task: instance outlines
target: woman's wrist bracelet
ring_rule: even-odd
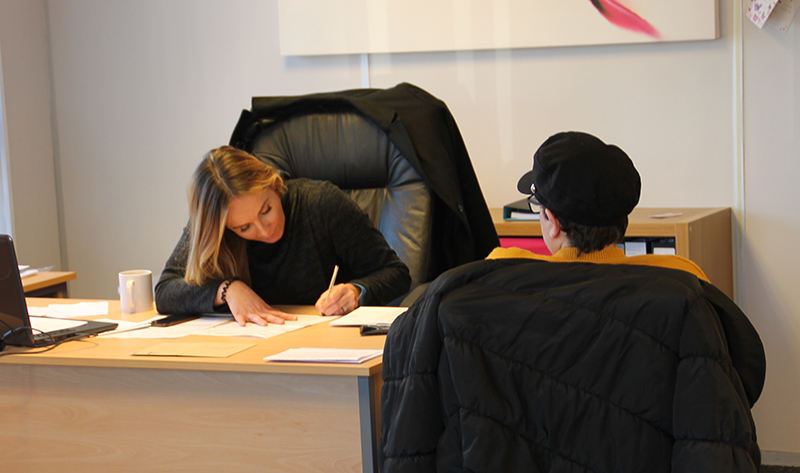
[[[229,287],[229,286],[235,281],[240,279],[235,277],[227,279],[223,282],[223,286],[221,296],[221,300],[223,303],[227,303],[226,298],[226,294]]]

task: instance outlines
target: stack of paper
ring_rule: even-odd
[[[38,269],[30,268],[30,266],[28,265],[20,265],[18,266],[20,274],[20,277],[23,278],[31,276],[38,274]]]
[[[138,351],[132,354],[138,356],[176,356],[199,357],[213,357],[222,358],[231,356],[255,345],[253,344],[231,343],[215,343],[211,342],[197,343],[172,342],[170,343],[161,343]]]
[[[75,318],[106,315],[108,314],[108,301],[97,301],[95,302],[83,302],[68,304],[50,304],[46,307],[28,307],[30,315],[53,317],[54,318]]]
[[[168,327],[153,327],[148,323],[137,328],[123,327],[124,330],[116,330],[103,335],[106,338],[121,338],[126,339],[135,338],[140,339],[144,338],[149,339],[170,339],[179,338],[200,333],[204,330],[227,321],[223,319],[210,317],[202,317],[197,319]]]
[[[86,322],[78,320],[69,320],[35,316],[31,316],[30,319],[31,327],[40,333],[46,333],[73,328],[83,325]]]
[[[382,355],[383,349],[349,349],[327,348],[293,348],[277,354],[265,357],[265,361],[282,362],[304,362],[327,363],[361,363],[368,360]]]
[[[408,310],[406,307],[389,307],[367,306],[363,306],[356,309],[347,315],[331,321],[329,325],[334,326],[352,326],[375,325],[391,325],[396,318]]]
[[[326,321],[327,317],[317,315],[295,314],[298,320],[292,321],[286,321],[282,324],[271,323],[266,326],[261,326],[254,323],[247,323],[245,327],[239,326],[237,322],[232,321],[214,326],[197,333],[198,335],[221,336],[225,337],[234,336],[268,338],[286,333]]]

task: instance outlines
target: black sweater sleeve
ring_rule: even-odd
[[[206,313],[214,311],[213,304],[217,290],[222,281],[211,281],[201,286],[190,285],[184,279],[190,244],[188,227],[186,227],[168,260],[155,288],[155,301],[158,312],[162,314],[185,314]]]
[[[366,213],[349,197],[329,183],[324,183],[330,190],[322,194],[328,196],[326,203],[320,202],[318,207],[326,213],[328,235],[333,243],[335,251],[352,273],[352,278],[342,281],[362,285],[366,290],[362,305],[385,305],[408,291],[411,283],[410,273],[406,265],[402,262],[381,233],[372,223]]]

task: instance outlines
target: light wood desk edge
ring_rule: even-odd
[[[76,273],[68,271],[41,271],[34,275],[22,278],[23,290],[28,297],[48,297],[52,296],[62,298],[67,296],[66,282],[76,279]]]
[[[256,444],[269,443],[268,453],[261,447],[253,457],[230,460],[232,470],[238,460],[244,469],[251,468],[256,458],[268,465],[286,467],[290,461],[294,470],[314,471],[321,466],[313,462],[344,462],[352,467],[345,471],[377,471],[377,443],[380,430],[380,393],[382,385],[382,361],[380,357],[358,365],[332,364],[274,363],[263,361],[264,357],[296,346],[330,346],[334,339],[341,348],[383,348],[385,336],[360,337],[357,327],[332,327],[322,323],[267,339],[190,336],[180,340],[190,342],[252,343],[256,345],[228,358],[152,357],[130,356],[135,351],[165,341],[156,339],[118,339],[98,337],[63,344],[45,353],[0,357],[0,384],[7,386],[0,390],[0,410],[24,401],[32,407],[43,401],[43,406],[63,404],[65,409],[75,409],[75,404],[91,400],[98,409],[118,412],[118,403],[126,400],[128,390],[137,394],[140,383],[152,383],[140,393],[165,404],[157,407],[152,402],[129,409],[146,419],[159,409],[170,424],[163,424],[163,431],[177,430],[190,437],[194,430],[186,432],[178,412],[205,405],[206,383],[211,384],[207,391],[241,400],[242,392],[251,392],[244,399],[251,407],[259,404],[260,392],[264,392],[264,409],[270,409],[268,399],[273,395],[291,402],[299,403],[297,419],[293,418],[291,408],[285,414],[269,413],[271,425],[239,419],[240,429],[256,431],[259,436],[274,435],[271,443],[255,437]],[[0,446],[5,435],[9,445],[29,445],[58,436],[54,444],[64,447],[77,440],[96,443],[98,449],[109,450],[106,439],[93,431],[81,431],[82,438],[72,431],[74,423],[50,425],[32,438],[13,437],[20,431],[30,436],[31,427],[50,420],[29,421],[16,415],[10,417],[7,433],[0,433]],[[333,434],[305,427],[302,441],[265,432],[297,429],[297,425],[319,426],[322,421],[337,433]],[[120,314],[118,301],[109,301],[109,318],[124,320],[143,320],[155,315],[155,311],[136,314]],[[195,445],[184,445],[198,460],[185,466],[169,465],[168,471],[203,471],[199,463],[205,451],[195,451]],[[116,420],[118,413],[103,421],[117,426],[112,434],[106,433],[112,439],[136,420],[135,416],[124,424]],[[306,456],[281,458],[281,448],[296,449],[303,445],[312,450]],[[14,463],[31,471],[65,471],[63,462],[50,464],[42,460],[42,470]],[[79,400],[69,400],[60,392],[83,389]],[[29,306],[48,305],[53,299],[27,298]],[[176,390],[184,393],[184,399],[171,404],[167,398]],[[214,408],[243,415],[228,403]],[[4,457],[26,458],[24,453],[6,452],[0,447]],[[84,470],[111,465],[76,463]],[[51,379],[60,379],[62,384],[44,387]],[[205,432],[197,432],[198,444],[205,438]],[[10,352],[31,350],[9,346]],[[334,415],[345,415],[342,421],[332,421]],[[111,389],[113,396],[102,395],[104,389]],[[243,447],[239,444],[230,446],[230,452]],[[195,387],[187,392],[182,383]],[[332,450],[343,457],[335,460]],[[36,391],[29,387],[35,378]],[[115,386],[127,386],[122,393]],[[353,461],[357,450],[359,462]],[[127,412],[119,417],[134,416]],[[161,432],[153,432],[154,440]]]

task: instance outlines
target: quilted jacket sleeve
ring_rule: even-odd
[[[434,281],[413,306],[393,323],[384,348],[383,385],[381,397],[381,435],[379,447],[379,460],[382,473],[404,472],[436,472],[437,446],[445,426],[438,376],[442,345],[438,317],[440,299],[448,292],[507,263],[501,261],[493,262],[479,261],[449,271]]]
[[[699,298],[687,312],[680,341],[679,362],[676,376],[673,412],[674,438],[672,472],[709,471],[756,472],[760,463],[760,453],[756,440],[755,427],[744,385],[731,359],[731,347],[735,353],[738,346],[730,347],[721,319],[735,319],[749,323],[741,312],[733,305],[737,312],[733,314],[722,312],[706,298]],[[761,344],[756,334],[756,339],[747,342]],[[737,345],[745,340],[736,340]],[[763,349],[760,356],[763,361]]]

